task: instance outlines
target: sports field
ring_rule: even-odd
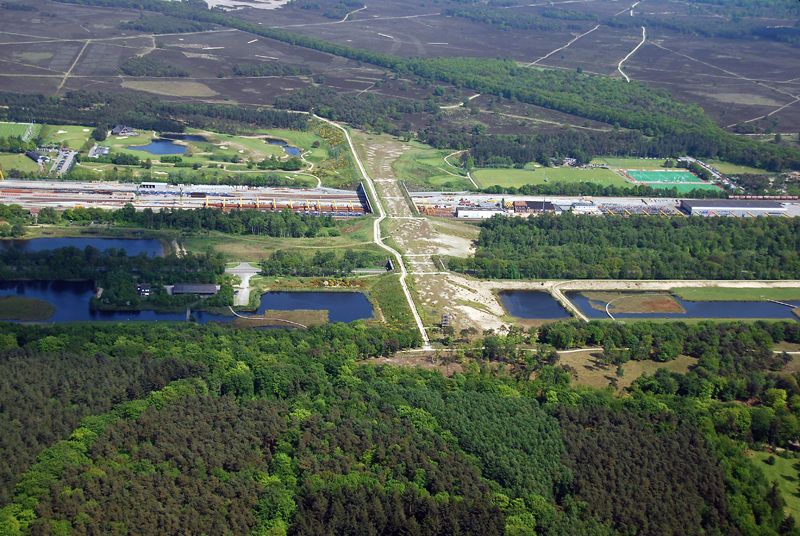
[[[473,172],[473,176],[479,186],[486,187],[497,185],[505,187],[519,187],[527,184],[568,183],[588,182],[608,186],[626,187],[627,183],[624,179],[609,169],[597,168],[586,169],[566,167],[558,167],[556,168],[515,169],[505,169],[489,168],[479,169]]]
[[[649,183],[653,182],[660,183],[702,183],[703,181],[698,177],[687,171],[662,170],[657,171],[628,170],[626,173],[639,182]]]
[[[714,185],[706,182],[690,172],[681,170],[626,170],[627,175],[637,182],[648,186],[655,189],[669,189],[673,188],[677,189],[679,193],[688,192],[696,189],[713,190],[718,188]]]
[[[33,139],[35,139],[41,129],[41,125],[35,124],[22,123],[0,122],[0,137],[19,137],[26,141]]]

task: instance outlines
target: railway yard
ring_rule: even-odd
[[[254,209],[268,211],[292,210],[296,212],[343,218],[361,216],[370,212],[369,204],[360,186],[357,191],[340,190],[325,188],[307,189],[209,185],[169,185],[161,183],[75,182],[7,180],[0,183],[0,204],[16,204],[33,211],[48,207],[59,209],[86,208],[119,209],[130,203],[138,210],[145,210],[215,208],[224,210],[243,209]]]
[[[483,219],[499,214],[523,216],[545,212],[563,213],[568,212],[602,215],[627,215],[638,214],[660,216],[686,216],[687,212],[681,208],[684,200],[673,198],[603,197],[536,196],[439,192],[410,192],[409,195],[419,213],[423,215],[441,217],[456,217],[462,219]],[[759,214],[761,207],[781,206],[777,213],[790,217],[800,216],[800,200],[775,200],[746,200],[753,210],[743,212],[738,206],[739,200],[728,201],[729,207],[722,207],[715,212],[707,214],[713,216],[747,216]]]

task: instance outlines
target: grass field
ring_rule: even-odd
[[[559,364],[571,366],[576,372],[578,378],[574,380],[576,384],[599,388],[605,388],[610,386],[612,378],[616,377],[616,367],[612,365],[604,365],[596,358],[603,352],[595,351],[583,351],[559,355]],[[673,372],[684,373],[698,361],[694,358],[684,356],[680,356],[674,360],[667,362],[645,361],[629,361],[623,365],[624,375],[617,378],[617,388],[621,390],[629,386],[638,378],[646,374],[653,374],[656,370],[663,368]]]
[[[2,153],[0,156],[0,165],[6,174],[13,169],[28,172],[36,172],[39,168],[37,164],[23,154],[16,154]]]
[[[761,301],[769,299],[781,301],[800,300],[800,288],[794,288],[790,287],[782,288],[734,288],[716,287],[694,288],[674,288],[670,290],[684,300],[693,301]]]
[[[54,306],[44,300],[15,296],[5,296],[0,298],[0,321],[10,320],[19,321],[42,321],[52,316],[55,311]]]
[[[43,145],[47,145],[51,144],[58,145],[64,145],[76,150],[80,150],[88,140],[90,138],[92,129],[88,127],[68,125],[47,125],[42,128],[41,136]]]
[[[769,174],[770,172],[762,169],[715,160],[710,160],[705,162],[707,163],[721,172],[725,174]]]
[[[705,190],[718,190],[718,187],[710,183],[704,182],[700,178],[689,172],[684,170],[627,170],[627,174],[640,183],[655,189],[670,189],[675,188],[680,193],[685,193],[696,189]]]
[[[556,182],[591,182],[603,185],[623,187],[628,184],[624,179],[611,170],[599,168],[585,169],[566,167],[560,168],[510,169],[487,168],[479,169],[473,172],[473,176],[481,188],[496,185],[507,187],[517,187],[529,184],[542,184]]]
[[[216,232],[187,236],[181,240],[187,250],[194,253],[201,253],[207,251],[220,253],[232,261],[259,262],[265,259],[273,252],[280,249],[292,249],[311,256],[318,250],[329,249],[370,249],[378,251],[372,241],[372,218],[342,221],[339,226],[340,236],[333,237],[297,238],[284,238],[253,236],[236,236]]]
[[[18,137],[22,138],[26,141],[33,139],[35,139],[41,130],[41,125],[35,123],[32,128],[29,123],[0,122],[0,137]]]
[[[800,473],[798,470],[798,460],[790,458],[789,459],[778,456],[774,456],[775,462],[774,466],[765,462],[771,455],[770,453],[761,451],[753,451],[750,454],[754,462],[763,471],[770,482],[776,482],[786,502],[785,512],[792,516],[795,520],[800,521],[800,493],[798,490],[798,482],[800,482]]]
[[[703,181],[698,177],[690,172],[681,170],[665,170],[651,171],[629,170],[626,173],[639,182],[648,183],[702,183]]]
[[[399,178],[410,185],[421,185],[437,189],[450,190],[464,190],[473,187],[463,170],[445,162],[444,158],[452,152],[444,150],[437,150],[419,143],[412,143],[413,149],[402,154],[393,164],[394,171]],[[457,163],[457,156],[450,159],[452,163]]]

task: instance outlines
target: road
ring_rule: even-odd
[[[647,37],[646,28],[642,25],[642,39],[640,43],[627,55],[619,62],[617,70],[620,72],[627,82],[630,82],[630,79],[627,75],[622,69],[623,64],[629,59],[645,44]]]
[[[357,167],[364,180],[365,186],[374,202],[374,209],[379,214],[373,223],[373,232],[375,244],[390,253],[395,259],[396,266],[400,269],[400,284],[418,328],[423,342],[423,349],[432,349],[428,335],[411,294],[406,281],[408,273],[400,253],[396,250],[384,243],[382,236],[380,225],[383,220],[388,219],[372,179],[368,174],[357,152],[347,129],[334,122],[315,115],[315,118],[333,126],[343,132]]]
[[[251,278],[259,273],[261,269],[253,267],[250,263],[243,262],[236,266],[231,268],[226,268],[225,273],[237,276],[240,278],[241,282],[234,297],[234,306],[247,306],[249,303],[250,291],[250,287],[249,283]]]

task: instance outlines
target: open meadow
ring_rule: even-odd
[[[456,167],[459,163],[458,155],[446,150],[438,150],[417,142],[412,142],[410,150],[404,152],[394,163],[392,167],[396,175],[408,185],[409,189],[456,190],[465,190],[473,186],[462,167]]]
[[[496,185],[507,187],[518,187],[528,184],[543,184],[561,182],[566,183],[589,182],[607,186],[625,187],[628,183],[624,179],[609,169],[597,168],[582,168],[562,167],[552,168],[539,167],[522,169],[486,168],[475,170],[472,175],[481,188]]]

